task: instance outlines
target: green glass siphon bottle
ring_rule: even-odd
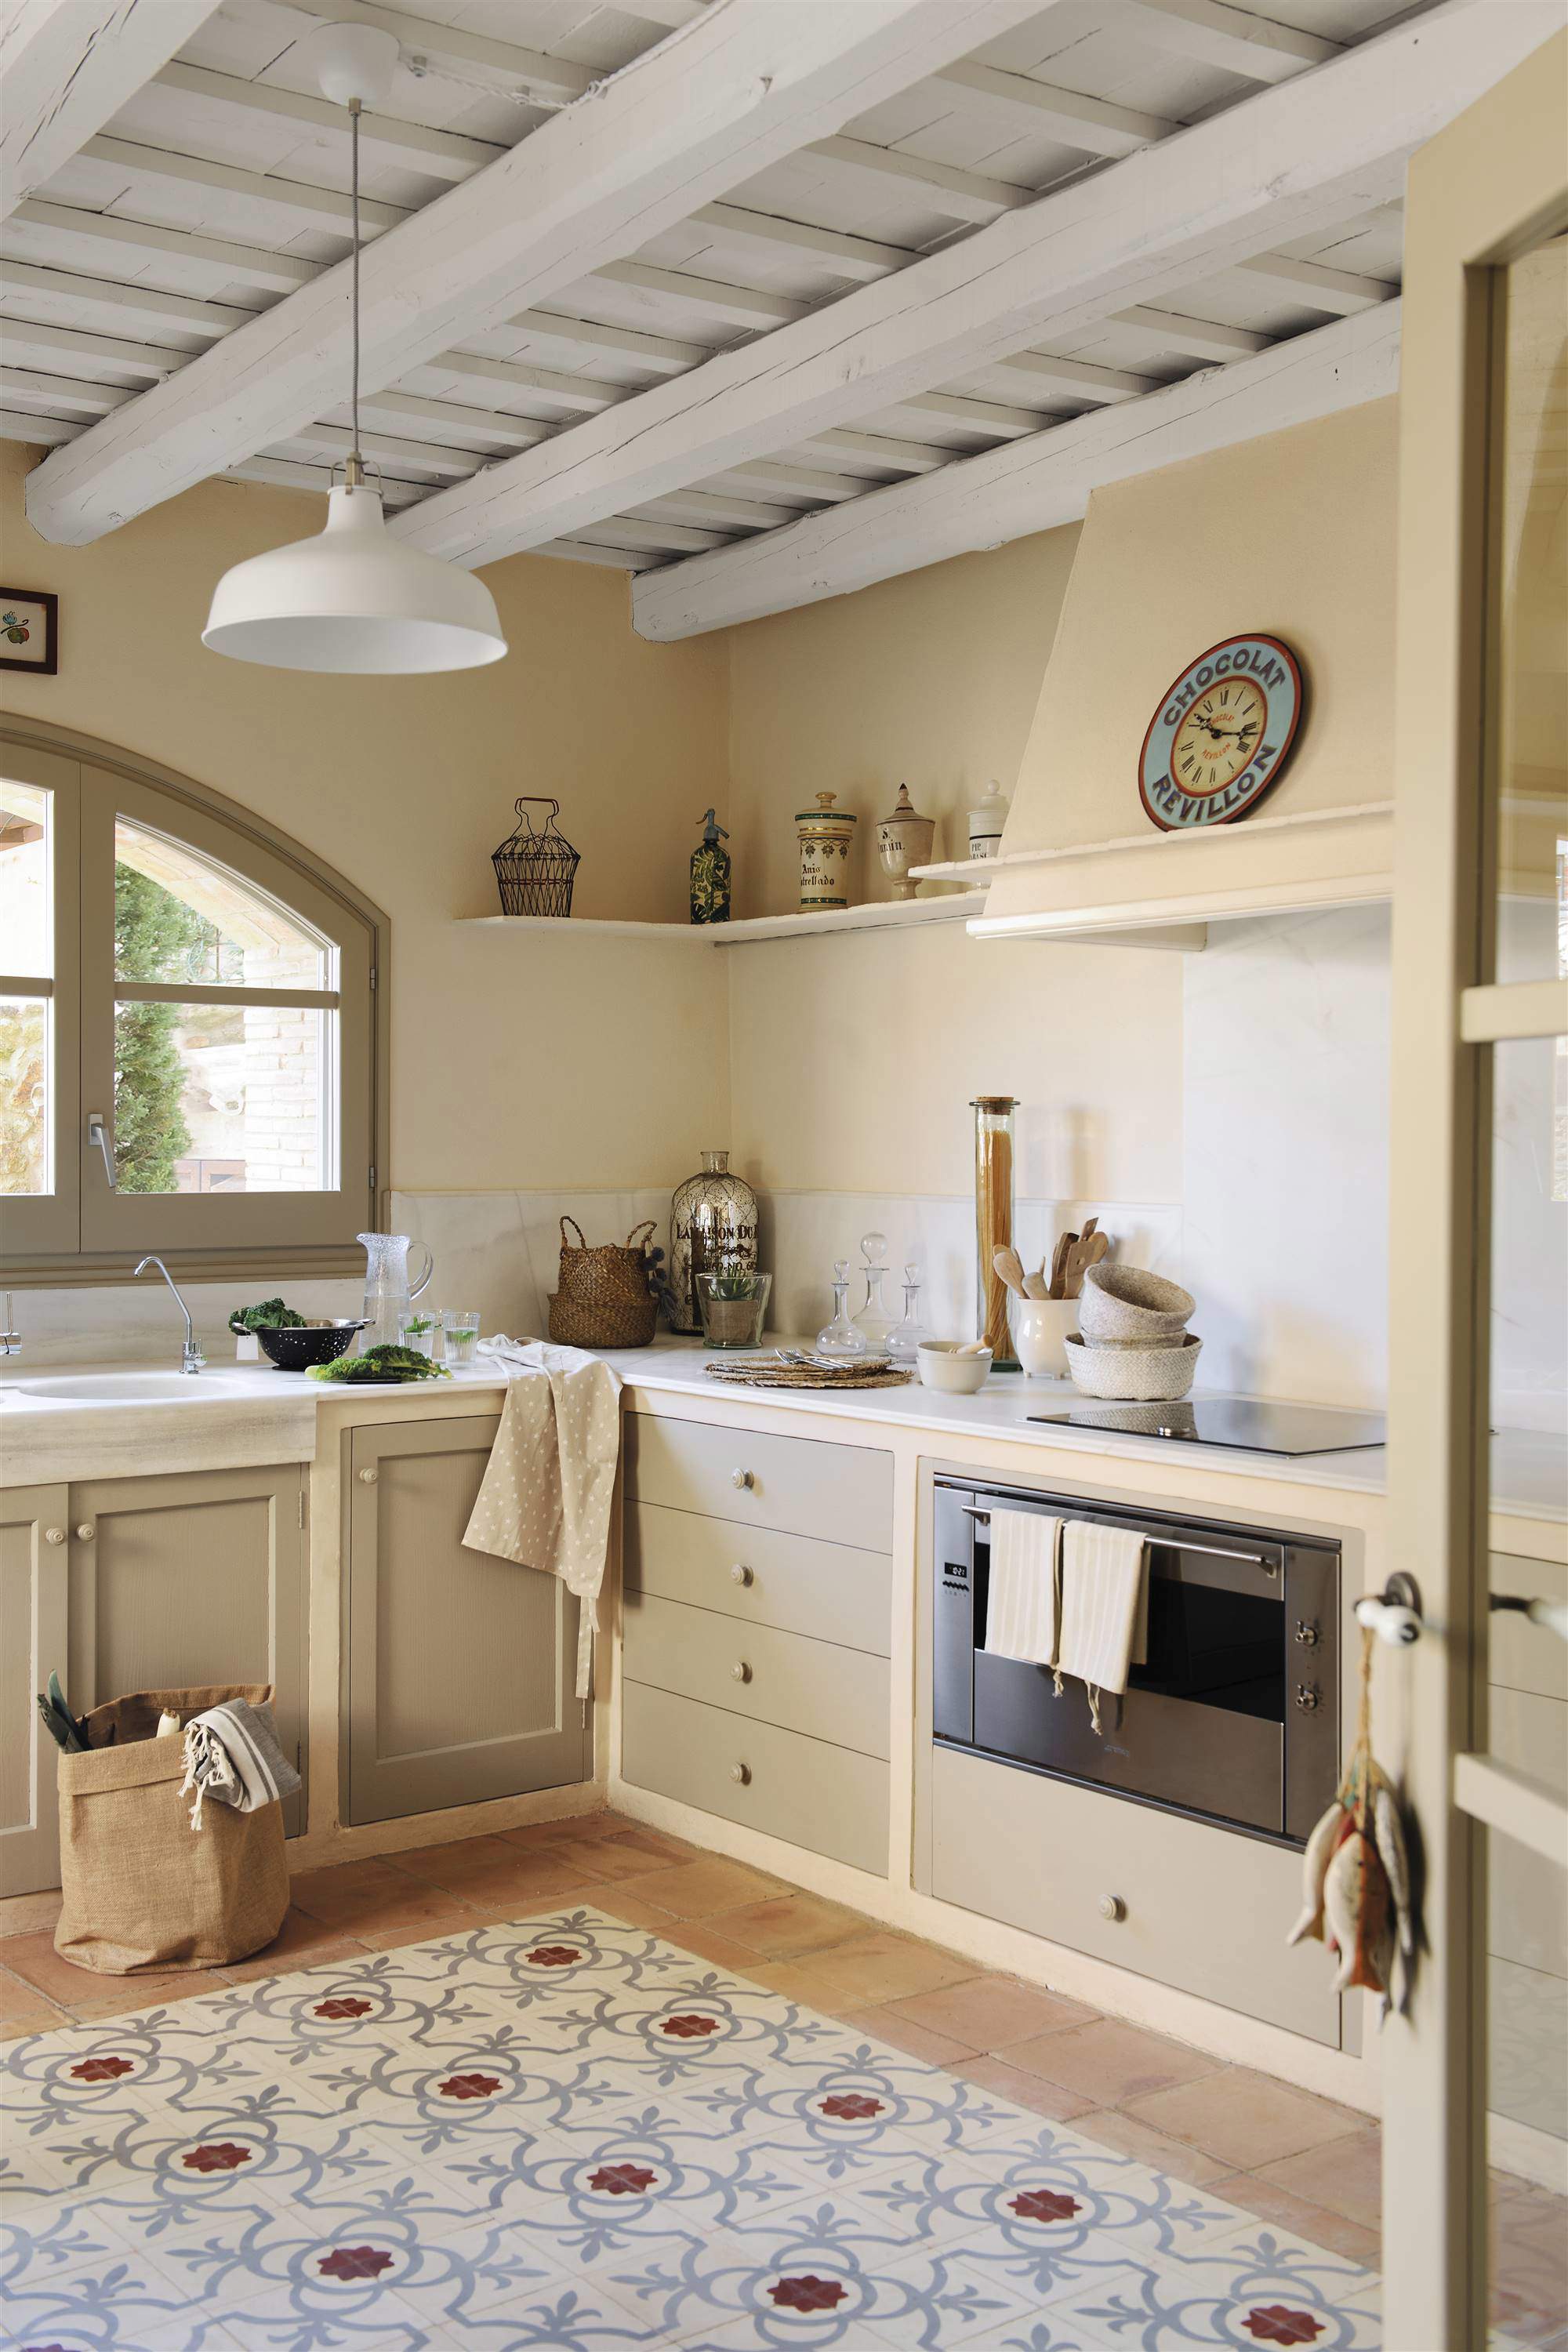
[[[721,843],[729,838],[727,831],[717,824],[715,810],[711,807],[705,813],[703,838],[690,858],[690,918],[693,924],[726,923],[731,918],[731,859]]]

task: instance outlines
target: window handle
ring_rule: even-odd
[[[116,1173],[103,1114],[92,1111],[87,1117],[86,1130],[89,1149],[98,1148],[102,1156],[108,1185],[111,1192],[117,1189]]]

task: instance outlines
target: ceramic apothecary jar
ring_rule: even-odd
[[[822,791],[816,795],[816,807],[797,812],[795,821],[800,851],[800,909],[805,912],[845,908],[847,904],[847,868],[857,816],[836,806],[837,793]]]

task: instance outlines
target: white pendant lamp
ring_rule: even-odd
[[[348,107],[351,122],[353,245],[352,276],[353,351],[351,399],[353,440],[342,486],[330,488],[326,525],[318,535],[254,557],[231,568],[217,583],[202,641],[211,650],[261,665],[310,671],[369,675],[416,674],[474,667],[498,660],[508,651],[492,596],[477,577],[388,536],[380,493],[367,486],[359,443],[359,119],[363,104],[384,95],[400,49],[392,33],[352,23],[325,25],[308,44],[325,96]]]

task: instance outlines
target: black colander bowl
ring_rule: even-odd
[[[256,1327],[255,1333],[262,1351],[279,1370],[303,1371],[315,1365],[331,1362],[348,1351],[356,1335],[366,1327],[363,1318],[291,1327]]]

